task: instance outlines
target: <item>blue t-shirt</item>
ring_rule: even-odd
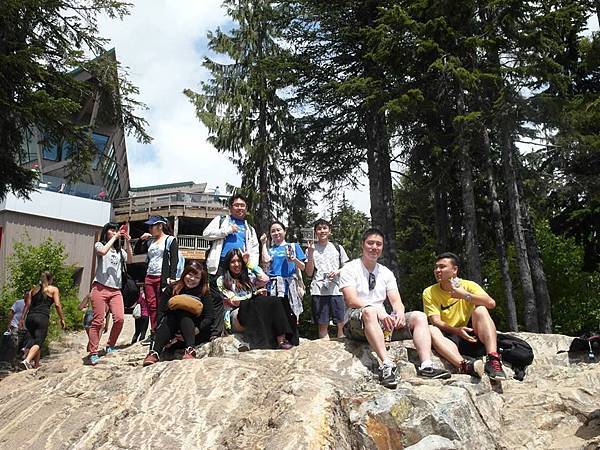
[[[239,249],[243,252],[245,250],[246,224],[245,220],[241,219],[236,219],[230,216],[230,222],[232,222],[238,226],[238,232],[230,234],[224,239],[221,255],[220,259],[223,260],[229,251],[233,249]]]
[[[269,249],[269,253],[272,259],[270,265],[269,276],[273,276],[292,277],[296,272],[296,265],[287,258],[287,245],[294,245],[296,256],[300,261],[304,261],[306,257],[298,243],[289,244],[287,243],[283,243],[278,246],[274,246]]]

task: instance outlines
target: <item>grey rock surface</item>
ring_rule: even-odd
[[[520,333],[534,348],[536,359],[523,382],[511,380],[499,384],[455,374],[448,381],[418,379],[414,364],[416,355],[411,341],[392,343],[392,354],[403,377],[395,391],[380,387],[372,370],[377,361],[366,345],[345,340],[306,341],[291,351],[258,350],[241,353],[237,351],[238,340],[232,336],[199,347],[198,359],[191,361],[171,360],[145,368],[140,365],[148,348],[137,344],[103,357],[97,367],[84,366],[86,334],[75,332],[53,347],[51,355],[43,359],[40,369],[13,374],[0,381],[0,448],[5,449],[263,449],[551,449],[600,449],[600,365],[569,360],[567,354],[556,354],[557,350],[568,348],[570,337]],[[132,321],[128,316],[121,340],[126,343],[132,333]]]

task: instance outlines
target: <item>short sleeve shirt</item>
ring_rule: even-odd
[[[339,276],[332,280],[328,280],[327,273],[339,270],[349,259],[343,247],[339,245],[339,253],[334,244],[329,242],[324,246],[315,241],[313,255],[315,267],[311,284],[311,295],[341,295],[339,288]]]
[[[97,263],[94,281],[107,287],[120,289],[122,277],[121,257],[117,251],[113,248],[111,248],[104,257],[96,253],[97,259]],[[105,245],[100,242],[96,242],[95,247],[96,251],[100,250]],[[125,250],[121,248],[121,254],[124,261],[127,258],[127,254]]]
[[[19,299],[12,305],[11,309],[13,312],[13,317],[10,323],[10,327],[14,329],[18,328],[18,325],[23,313],[24,308],[25,304],[24,299]]]
[[[296,258],[303,262],[306,258],[305,255],[298,243],[289,244],[284,242],[278,246],[273,246],[269,249],[269,253],[272,259],[271,260],[269,272],[269,276],[280,276],[285,278],[293,276],[296,272],[296,267],[295,263],[289,260],[287,254],[289,245],[293,246],[294,250],[296,254]]]
[[[394,274],[386,267],[377,263],[372,273],[376,280],[374,289],[369,290],[369,272],[363,264],[361,258],[350,261],[342,268],[340,276],[339,288],[352,287],[356,289],[359,299],[379,308],[385,310],[384,303],[389,292],[398,291],[398,286]]]
[[[162,273],[162,269],[164,253],[166,243],[165,239],[159,243],[153,240],[148,249],[147,260],[148,262],[147,275],[156,276],[160,276]]]
[[[443,322],[453,327],[462,327],[467,325],[474,309],[475,305],[463,299],[459,299],[451,298],[449,292],[443,290],[438,282],[437,283],[425,289],[422,295],[424,312],[428,317],[434,315],[439,315]],[[461,279],[461,287],[471,294],[478,295],[486,295],[485,291],[476,283],[472,281]]]
[[[231,224],[236,224],[239,230],[235,233],[229,234],[224,240],[220,258],[222,260],[226,257],[227,253],[233,249],[239,249],[243,252],[246,248],[246,221],[243,219],[237,219],[230,216],[229,220]]]

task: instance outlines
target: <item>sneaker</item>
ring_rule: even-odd
[[[426,367],[422,369],[417,367],[417,374],[422,377],[426,378],[435,379],[447,379],[451,377],[450,373],[444,369],[440,369],[429,366],[431,367]]]
[[[508,380],[503,368],[500,355],[497,353],[489,353],[487,356],[485,366],[485,371],[491,380]]]
[[[397,369],[396,365],[384,365],[378,368],[379,380],[382,385],[387,388],[394,389],[397,387]]]
[[[184,360],[195,359],[196,357],[196,350],[192,347],[187,347],[182,358]]]
[[[105,349],[105,353],[108,354],[117,352],[119,350],[115,347],[111,346],[107,346]]]
[[[278,345],[279,349],[285,350],[289,350],[293,348],[293,345],[289,342],[286,340],[285,340]]]
[[[250,351],[250,346],[249,344],[241,341],[237,348],[238,351],[241,352],[245,352]]]
[[[97,365],[100,360],[100,357],[96,354],[93,354],[89,355],[85,363],[86,365],[90,365],[93,366]]]
[[[458,373],[465,374],[479,378],[483,377],[484,370],[484,366],[482,360],[476,359],[478,360],[463,360],[460,364],[459,368]]]
[[[32,364],[28,361],[26,360],[24,360],[20,362],[20,368],[23,370],[29,370],[33,369],[33,368]]]
[[[159,356],[157,352],[153,351],[151,351],[145,358],[143,361],[143,367],[145,367],[156,363],[159,362]]]
[[[154,337],[153,335],[149,335],[148,337],[141,341],[140,342],[141,345],[146,346],[150,346],[152,343],[154,339]]]

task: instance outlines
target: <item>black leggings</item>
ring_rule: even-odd
[[[25,323],[25,325],[31,337],[27,345],[30,349],[34,345],[42,346],[47,336],[48,332],[49,321],[49,317],[41,314],[37,314],[28,314]]]
[[[149,322],[149,316],[143,316],[135,319],[135,332],[132,338],[132,344],[138,341],[144,340],[148,328]]]
[[[166,345],[175,335],[180,330],[186,347],[195,346],[195,328],[197,325],[192,314],[182,310],[168,310],[156,330],[154,343],[152,349],[160,354]]]

